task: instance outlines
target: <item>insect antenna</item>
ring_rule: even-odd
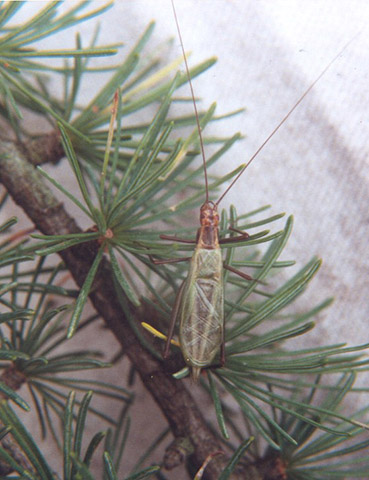
[[[340,51],[326,66],[300,97],[297,101],[267,137],[257,149],[237,175],[219,198],[215,203],[215,205],[219,205],[219,204],[234,185],[237,182],[244,172],[265,146],[272,138],[280,128],[287,120],[290,116],[301,103],[323,76],[332,65],[343,53],[346,49],[360,33],[360,32],[348,41]]]
[[[191,93],[192,100],[194,108],[195,115],[196,121],[199,137],[202,159],[204,174],[206,198],[205,197],[206,204],[209,200],[208,187],[208,178],[206,164],[206,159],[205,154],[202,134],[197,107],[189,69],[186,55],[183,42],[179,24],[174,3],[174,0],[171,0],[172,7],[175,21],[179,38],[185,65],[186,72]]]
[[[257,149],[222,194],[215,203],[217,207],[253,161],[274,136],[291,115],[329,69],[361,32],[359,31],[356,35],[347,42],[339,52],[326,66],[300,97],[297,101]],[[206,202],[209,202],[208,185],[208,178],[206,164],[206,160],[203,141],[202,134],[196,102],[186,55],[175,7],[174,0],[171,0],[174,16],[183,56],[185,65],[186,72],[190,88],[192,100],[194,108],[197,127],[199,135],[200,144],[203,166],[205,183],[206,197]]]

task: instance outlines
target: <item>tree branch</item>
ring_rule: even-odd
[[[20,150],[25,156],[29,162],[36,166],[45,163],[51,163],[56,164],[65,156],[61,142],[60,133],[57,129],[50,132],[27,139],[23,142],[19,142],[18,146]]]

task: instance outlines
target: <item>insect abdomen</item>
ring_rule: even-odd
[[[222,260],[220,248],[212,249],[197,248],[192,258],[189,274],[185,282],[182,298],[178,311],[180,322],[180,342],[183,355],[186,362],[189,366],[194,367],[194,371],[202,367],[210,365],[221,345],[223,337],[224,298],[222,272]]]

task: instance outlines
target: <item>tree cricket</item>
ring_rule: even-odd
[[[224,301],[223,268],[234,273],[251,282],[258,280],[228,265],[224,264],[221,251],[221,244],[243,242],[249,238],[248,233],[232,228],[228,229],[239,234],[233,237],[219,238],[219,220],[218,207],[220,203],[252,162],[309,93],[330,67],[354,39],[351,39],[335,57],[326,66],[295,103],[252,155],[215,203],[209,199],[209,190],[203,139],[195,97],[180,28],[173,0],[171,1],[193,105],[196,120],[204,173],[205,195],[205,200],[200,209],[200,225],[195,241],[182,239],[175,236],[159,235],[163,240],[195,244],[195,249],[192,257],[169,259],[150,259],[157,265],[175,263],[186,261],[190,262],[189,273],[178,290],[171,316],[171,321],[163,355],[164,359],[169,356],[170,346],[174,332],[175,325],[179,320],[179,345],[186,363],[191,369],[191,376],[194,381],[198,381],[202,369],[212,365],[216,356],[220,351],[220,366],[225,365]]]

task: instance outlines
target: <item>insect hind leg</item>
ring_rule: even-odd
[[[178,313],[180,303],[182,298],[184,286],[184,282],[183,282],[179,290],[172,312],[170,322],[170,326],[163,354],[163,358],[166,359],[169,355],[170,346],[173,335]]]

